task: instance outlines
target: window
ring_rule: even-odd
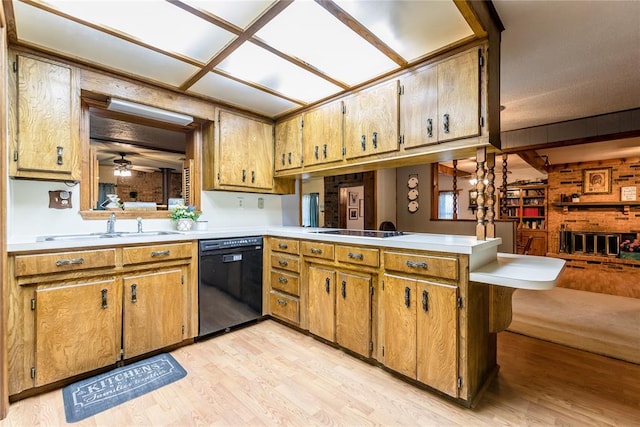
[[[440,191],[438,198],[438,219],[453,219],[453,213],[454,209],[453,202],[453,191]]]

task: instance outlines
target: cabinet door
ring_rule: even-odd
[[[309,266],[308,271],[308,309],[309,331],[314,334],[332,342],[335,342],[335,279],[336,275],[335,271],[313,266]]]
[[[343,110],[342,101],[328,104],[308,112],[304,113],[303,139],[304,159],[304,164],[307,166],[332,162],[342,160],[343,136]]]
[[[277,171],[298,168],[302,166],[302,121],[301,116],[295,116],[287,120],[278,123],[275,128],[275,170]]]
[[[400,132],[403,137],[404,149],[438,143],[438,78],[436,66],[431,66],[409,75],[401,81],[400,112],[401,128]]]
[[[183,299],[182,284],[183,273],[181,269],[177,269],[146,274],[124,277],[123,281],[124,289],[123,299],[124,303],[123,338],[124,358],[126,359],[177,343],[182,340]]]
[[[480,113],[480,88],[479,51],[474,49],[468,52],[452,58],[438,64],[438,110],[440,117],[440,124],[438,128],[438,141],[444,141],[476,136],[480,133],[479,119]]]
[[[269,189],[273,187],[273,128],[270,124],[220,110],[219,117],[218,157],[219,185],[224,186],[234,186]]]
[[[416,373],[416,281],[395,276],[385,275],[383,288],[384,310],[384,317],[383,332],[384,340],[383,355],[384,365],[393,370],[415,379]]]
[[[347,159],[394,151],[398,149],[399,121],[398,113],[399,107],[398,81],[394,80],[374,87],[345,99],[345,151]]]
[[[421,281],[418,281],[417,285],[417,380],[449,395],[457,397],[458,357],[458,311],[456,303],[457,295],[457,287]]]
[[[36,335],[36,371],[35,386],[39,386],[116,363],[119,359],[120,347],[120,331],[121,301],[120,294],[117,290],[115,279],[111,278],[107,280],[36,289],[36,308],[35,313]]]
[[[80,171],[78,155],[79,145],[79,95],[75,93],[72,68],[25,56],[17,55],[17,66],[16,126],[15,133],[16,143],[15,152],[11,154],[13,161],[13,175],[24,177],[63,179],[78,180]]]
[[[336,310],[336,341],[340,345],[366,357],[370,357],[371,329],[371,276],[357,275],[339,272],[337,281]]]

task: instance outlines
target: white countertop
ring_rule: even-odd
[[[421,250],[448,253],[464,254],[469,255],[470,280],[476,282],[525,289],[548,289],[554,287],[556,279],[564,267],[564,260],[555,258],[506,254],[497,254],[497,248],[501,242],[500,238],[489,239],[481,241],[472,236],[419,233],[408,233],[403,235],[384,238],[319,233],[331,229],[294,227],[242,227],[211,229],[207,231],[193,231],[176,234],[149,236],[134,236],[130,235],[121,237],[46,241],[37,241],[7,244],[8,253],[25,253],[39,251],[58,250],[141,244],[166,243],[196,240],[256,236],[270,236],[323,241],[356,245],[367,245],[381,247]]]
[[[488,250],[497,252],[497,246],[501,243],[501,239],[497,238],[480,241],[473,236],[462,236],[420,233],[409,233],[404,235],[385,238],[373,237],[349,236],[318,233],[331,229],[295,227],[246,227],[211,229],[207,231],[193,231],[167,235],[153,236],[128,236],[109,238],[81,239],[45,241],[39,242],[35,240],[31,242],[11,243],[6,246],[9,253],[63,249],[73,249],[80,248],[147,243],[159,243],[192,240],[225,238],[255,236],[263,235],[334,242],[339,243],[377,246],[466,254],[472,255]]]
[[[555,287],[556,281],[565,264],[564,260],[556,258],[537,256],[498,253],[496,260],[477,268],[470,272],[470,280],[476,282],[502,286],[522,289],[539,290],[550,289]]]

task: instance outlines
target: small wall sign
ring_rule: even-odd
[[[626,187],[622,187],[621,190],[621,201],[636,201],[637,193],[637,188],[634,186],[630,186]]]

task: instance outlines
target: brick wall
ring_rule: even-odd
[[[595,207],[575,209],[571,208],[568,213],[563,213],[563,209],[552,204],[560,201],[560,194],[570,195],[577,192],[580,196],[580,202],[619,202],[621,197],[621,187],[635,186],[640,202],[640,159],[618,159],[602,161],[579,163],[555,166],[548,173],[548,201],[549,205],[548,214],[548,248],[549,252],[557,253],[559,245],[559,231],[562,223],[571,231],[583,231],[625,233],[640,233],[640,208],[631,208],[628,215],[624,215],[622,207]],[[612,177],[611,184],[611,194],[583,194],[582,184],[584,169],[611,168]]]
[[[158,204],[163,204],[162,195],[163,191],[162,187],[163,181],[163,176],[162,172],[149,172],[133,171],[131,177],[117,177],[117,194],[123,202],[139,201],[142,202],[154,202]],[[177,198],[181,197],[182,189],[182,173],[171,173],[169,198]],[[131,197],[131,192],[137,192],[137,197]]]

